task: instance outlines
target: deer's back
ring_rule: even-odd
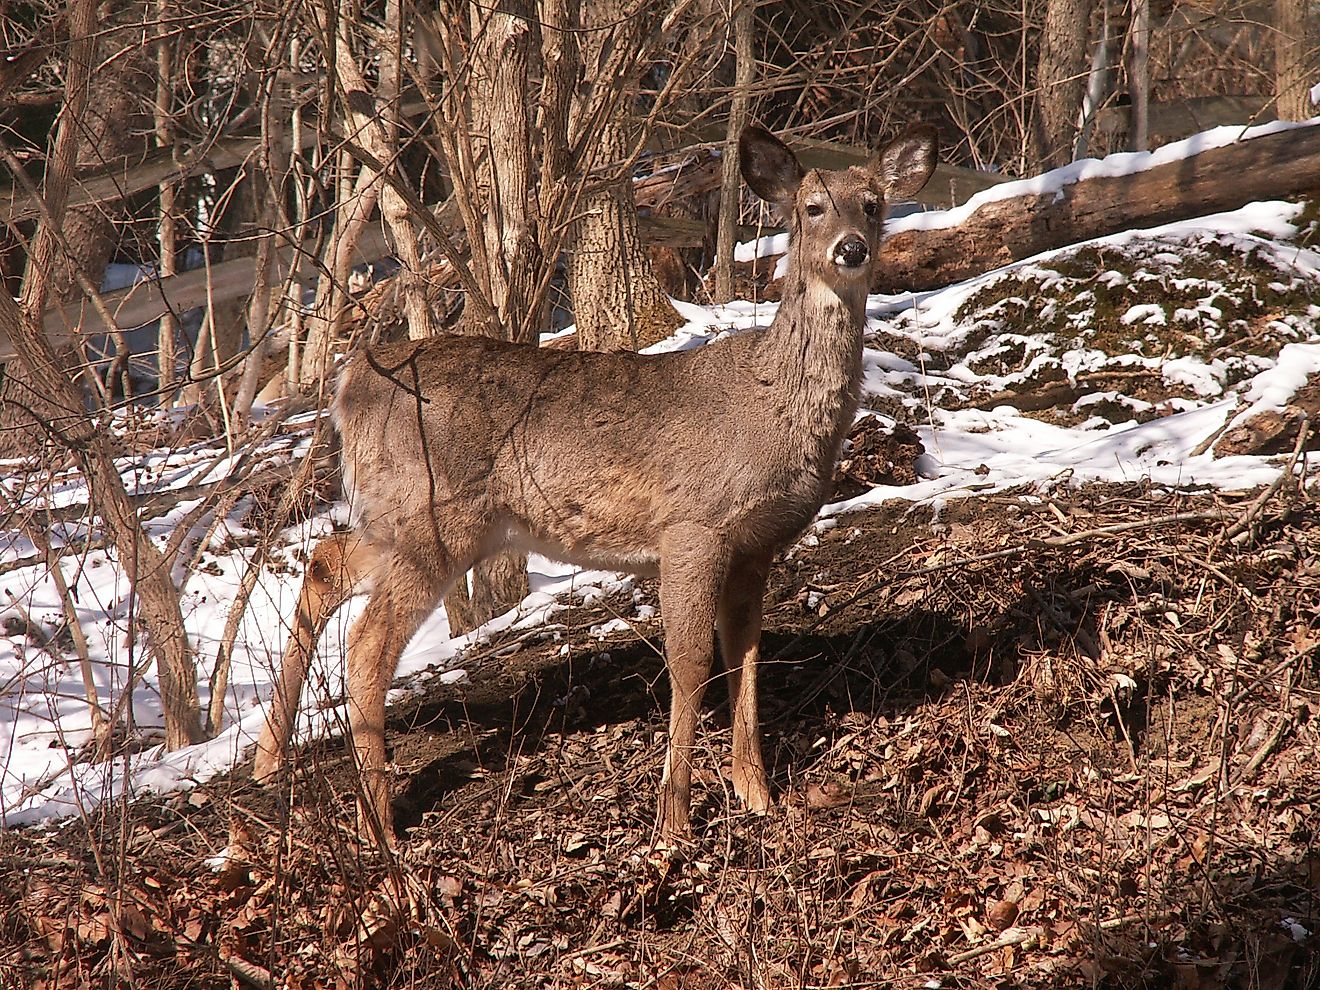
[[[640,572],[653,570],[664,530],[688,522],[724,534],[736,543],[777,548],[809,522],[823,498],[823,480],[809,472],[800,434],[782,419],[781,382],[745,373],[756,334],[745,334],[695,351],[650,356],[549,350],[477,337],[443,337],[376,348],[357,356],[341,376],[335,404],[347,488],[362,519],[378,538],[405,536],[420,511],[469,516],[493,527],[495,542],[510,543],[570,562]]]

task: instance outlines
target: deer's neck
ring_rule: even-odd
[[[846,297],[821,280],[806,276],[794,267],[787,276],[780,308],[762,343],[763,370],[775,385],[777,412],[816,472],[831,472],[841,441],[857,407],[861,375],[862,338],[865,316],[865,284],[860,284]]]

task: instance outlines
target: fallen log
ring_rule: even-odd
[[[178,274],[149,280],[121,289],[103,293],[102,297],[121,330],[143,326],[169,313],[179,316],[192,308],[242,297],[252,292],[256,261],[253,257],[241,257]],[[639,221],[641,239],[649,246],[686,247],[701,244],[706,232],[705,223],[680,218],[642,217]],[[44,316],[47,332],[63,334],[105,332],[103,321],[87,300],[79,299],[67,306],[52,306]],[[370,261],[389,255],[391,248],[378,224],[365,229],[354,256],[358,261]],[[309,240],[301,245],[282,244],[276,250],[276,280],[283,280],[290,266],[306,255],[316,242]],[[8,360],[13,354],[6,337],[0,335],[0,361]]]
[[[1290,198],[1320,190],[1320,122],[1293,126],[1270,125],[1245,131],[1243,139],[1195,150],[1220,138],[1222,132],[1210,131],[1151,153],[1126,153],[1101,160],[1074,163],[1040,177],[1003,185],[974,197],[960,208],[901,219],[884,246],[885,256],[877,292],[921,291],[941,287],[1052,249],[1128,229],[1145,229],[1184,219],[1236,209],[1256,200]],[[1130,168],[1143,164],[1150,166],[1137,172]]]
[[[82,207],[134,195],[167,181],[176,181],[195,175],[241,165],[260,149],[261,139],[255,135],[221,138],[185,153],[181,161],[175,161],[169,148],[117,159],[78,177],[70,192],[68,207]],[[40,213],[38,200],[20,186],[4,185],[0,187],[0,216],[13,223],[36,218]],[[305,139],[304,144],[310,147],[310,139]]]

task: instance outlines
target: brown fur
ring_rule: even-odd
[[[654,355],[543,350],[479,337],[445,337],[373,348],[355,358],[341,376],[333,409],[355,530],[323,541],[313,555],[254,773],[265,780],[281,767],[310,655],[325,621],[350,593],[371,588],[371,600],[349,636],[348,671],[352,733],[364,787],[364,823],[390,836],[384,724],[385,694],[404,646],[451,586],[474,562],[505,549],[531,550],[574,564],[658,576],[672,691],[669,746],[659,804],[658,835],[669,841],[689,831],[690,777],[698,711],[712,665],[717,630],[730,680],[735,792],[750,809],[764,811],[770,798],[760,747],[755,676],[764,584],[772,557],[809,523],[828,493],[835,459],[858,402],[865,299],[881,241],[885,195],[912,195],[925,183],[935,162],[935,135],[923,127],[888,145],[867,168],[804,173],[787,147],[755,127],[742,140],[743,175],[757,193],[778,203],[791,218],[793,249],[781,307],[771,326],[691,351]],[[837,260],[849,243],[854,256],[847,265]]]

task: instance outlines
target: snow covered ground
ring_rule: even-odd
[[[1112,480],[1239,489],[1270,483],[1286,465],[1286,456],[1216,455],[1209,440],[1265,409],[1282,409],[1320,365],[1320,254],[1298,244],[1307,222],[1299,205],[1275,202],[1150,230],[1113,236],[1042,255],[934,293],[873,297],[863,403],[888,423],[900,418],[916,428],[926,449],[917,485],[876,488],[822,510],[822,520],[892,498],[931,503],[1013,487]],[[67,643],[44,647],[28,624],[54,633],[63,623],[59,593],[37,549],[12,519],[0,532],[0,814],[9,826],[82,814],[122,795],[188,788],[236,765],[255,742],[299,584],[297,555],[331,526],[337,508],[288,533],[289,543],[262,572],[239,625],[221,732],[205,743],[167,755],[159,743],[162,718],[154,670],[137,670],[145,658],[130,634],[131,591],[112,553],[95,549],[65,558],[60,566],[77,605],[100,705],[112,713],[132,684],[131,715],[140,744],[108,764],[80,762],[91,729],[82,670]],[[241,501],[222,524],[191,535],[208,540],[196,569],[179,572],[187,627],[196,645],[203,710],[209,704],[206,683],[253,549]],[[495,629],[551,623],[557,594],[585,599],[628,584],[616,574],[584,573],[533,558],[532,595],[517,609],[465,638],[450,639],[442,609],[433,616],[404,655],[400,677],[428,671],[448,680],[466,676],[465,651]],[[178,488],[223,475],[234,462],[222,452],[195,445],[121,462],[130,491]],[[682,305],[688,324],[658,348],[690,347],[770,322],[775,305],[735,303],[711,308]],[[61,507],[86,502],[87,492],[76,476],[38,478],[13,472],[1,479],[7,505]],[[343,609],[326,634],[308,690],[323,699],[340,699],[344,634],[363,601]],[[299,738],[343,732],[343,705],[304,704]],[[258,456],[272,466],[306,454],[307,440],[294,422],[288,434],[269,440]],[[152,538],[167,541],[195,501],[149,523]],[[58,546],[89,536],[85,519],[55,525],[48,538]],[[1076,397],[1049,407],[1016,400],[1063,383]],[[1153,157],[1069,166],[1076,172],[1144,168]],[[926,213],[909,222],[936,225],[956,219]]]

